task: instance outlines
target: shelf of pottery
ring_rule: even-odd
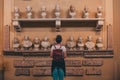
[[[75,41],[73,36],[70,36],[66,43],[62,45],[65,45],[67,49],[68,56],[75,55],[73,56],[77,55],[76,56],[80,55],[78,56],[91,57],[113,57],[113,52],[114,51],[105,49],[104,44],[103,46],[103,41],[101,37],[98,37],[96,40],[96,42],[93,42],[93,38],[91,35],[87,36],[87,39],[84,39],[80,36],[79,36],[77,41]],[[52,43],[46,35],[41,41],[38,37],[35,37],[33,40],[28,36],[27,35],[23,37],[25,38],[20,42],[20,40],[16,37],[13,39],[12,48],[11,50],[5,51],[4,52],[5,55],[17,55],[26,56],[24,55],[31,56],[49,56],[51,46],[55,44],[56,44],[54,40]]]
[[[73,23],[75,27],[76,24],[79,26],[83,25],[86,26],[91,25],[91,27],[95,27],[96,32],[97,31],[100,31],[102,28],[104,24],[104,20],[103,15],[102,8],[101,6],[97,7],[96,12],[96,14],[94,18],[90,18],[89,15],[90,15],[89,10],[89,8],[85,7],[84,8],[82,12],[83,14],[79,16],[81,17],[77,18],[76,19],[76,14],[80,14],[78,13],[77,12],[73,5],[70,6],[68,10],[68,17],[64,18],[62,18],[61,13],[61,9],[59,5],[60,4],[56,4],[54,10],[54,14],[53,12],[54,16],[51,18],[47,17],[48,14],[47,11],[46,7],[44,6],[41,7],[41,10],[38,16],[41,16],[37,18],[34,18],[33,15],[33,11],[31,6],[28,6],[25,8],[26,12],[24,12],[26,15],[27,16],[23,18],[21,14],[20,9],[17,7],[14,8],[14,19],[12,20],[14,28],[17,32],[18,32],[22,31],[22,27],[26,26],[24,25],[29,26],[26,24],[31,23],[33,23],[38,25],[38,23],[40,27],[42,25],[47,26],[45,25],[53,26],[55,27],[55,31],[61,31],[61,27],[70,26],[70,25],[74,26],[72,25]],[[52,10],[51,11],[52,13]],[[86,24],[87,22],[87,25]]]

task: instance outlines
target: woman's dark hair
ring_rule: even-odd
[[[61,43],[62,41],[62,36],[61,35],[57,35],[56,37],[56,41],[57,43]]]

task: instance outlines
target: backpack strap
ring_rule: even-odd
[[[54,45],[55,50],[56,48],[56,46]]]

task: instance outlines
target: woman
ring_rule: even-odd
[[[66,50],[65,46],[61,45],[62,40],[62,36],[61,35],[57,35],[56,38],[56,44],[51,47],[51,51],[50,56],[53,58],[52,63],[52,69],[51,67],[52,71],[51,69],[52,72],[53,80],[64,80],[64,77],[66,73],[65,70],[65,63],[64,58],[66,58]]]

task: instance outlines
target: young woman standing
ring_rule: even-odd
[[[56,44],[51,47],[51,51],[50,56],[53,58],[52,63],[51,69],[52,73],[53,80],[64,80],[64,76],[66,75],[65,67],[65,63],[64,59],[66,58],[67,54],[66,55],[66,50],[65,46],[64,46],[61,44],[62,40],[62,36],[61,35],[57,35],[56,38]]]

